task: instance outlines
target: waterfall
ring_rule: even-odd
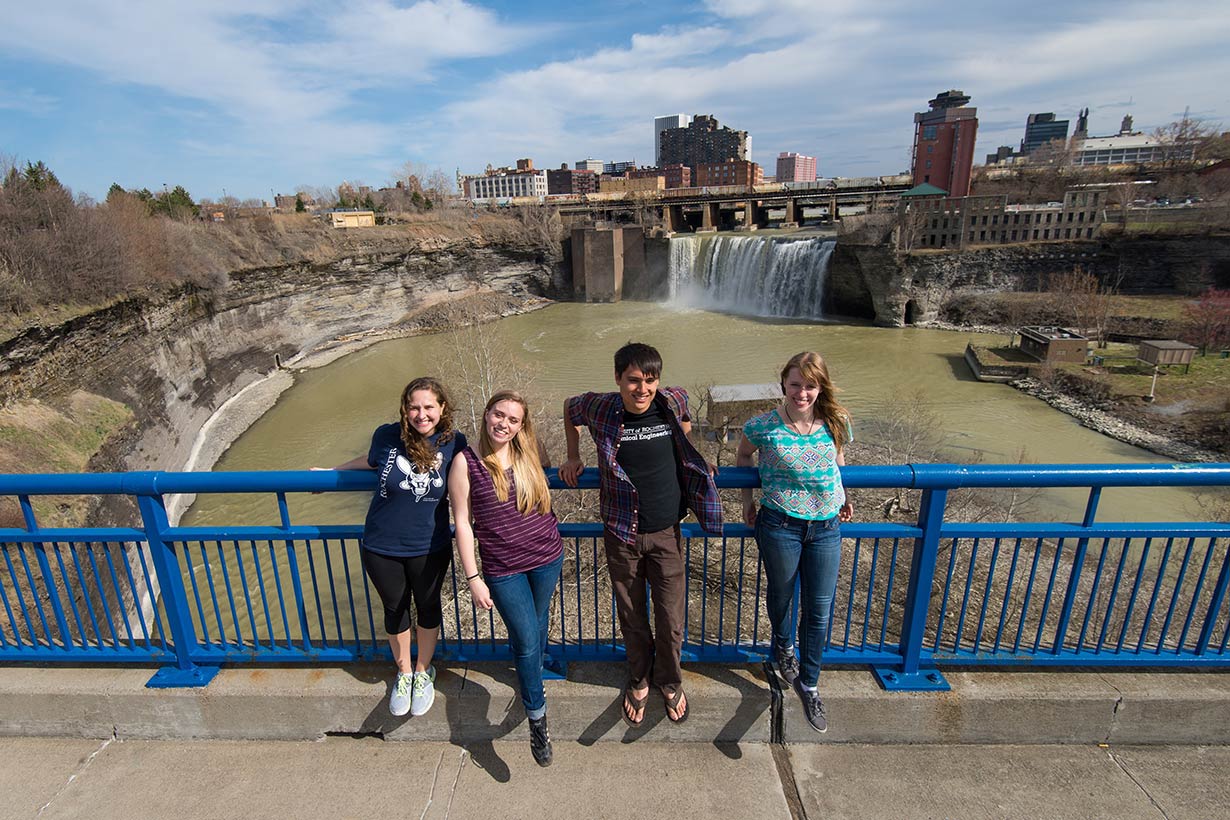
[[[690,237],[671,238],[669,262],[670,300],[673,304],[757,316],[819,319],[823,317],[822,301],[829,262],[835,243],[832,239],[818,238],[791,240],[768,237],[728,236]]]

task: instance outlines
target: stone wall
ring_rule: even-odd
[[[959,251],[924,251],[900,256],[884,245],[864,245],[839,242],[831,260],[828,282],[829,309],[834,313],[869,318],[881,325],[896,326],[935,319],[945,302],[959,292],[1034,289],[1041,287],[1050,274],[1069,270],[1078,265],[1127,293],[1196,292],[1206,286],[1230,287],[1230,237],[1211,236],[1167,238],[1116,238],[1098,241],[995,246]]]
[[[466,294],[485,291],[501,294],[513,302],[553,294],[560,277],[556,267],[532,254],[464,244],[434,250],[351,256],[326,265],[295,264],[233,273],[225,289],[209,292],[190,287],[154,296],[134,297],[55,327],[35,327],[0,346],[0,399],[64,394],[78,388],[119,401],[133,409],[135,421],[120,440],[111,442],[94,469],[181,469],[204,422],[228,399],[298,355],[345,335],[411,331],[427,322],[429,307]]]

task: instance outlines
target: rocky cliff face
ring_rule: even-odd
[[[828,293],[833,313],[872,318],[879,325],[896,326],[935,319],[943,305],[957,292],[1038,289],[1050,274],[1070,270],[1077,265],[1128,292],[1195,292],[1206,286],[1230,287],[1230,237],[1129,238],[1097,241],[985,247],[961,251],[924,251],[902,256],[886,246],[839,243],[830,263]]]
[[[291,359],[339,337],[385,331],[408,332],[432,323],[431,306],[475,292],[502,293],[504,310],[514,310],[517,302],[555,293],[560,274],[552,260],[533,253],[457,243],[435,249],[353,255],[329,264],[294,264],[232,273],[225,289],[209,291],[189,287],[170,293],[129,299],[56,327],[34,328],[0,346],[0,399],[55,395],[82,389],[123,403],[133,410],[134,420],[120,440],[110,442],[92,468],[123,470],[183,468],[201,425],[229,398]]]

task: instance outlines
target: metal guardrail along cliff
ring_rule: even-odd
[[[844,468],[846,486],[921,489],[916,523],[856,522],[843,526],[845,546],[825,664],[869,665],[885,689],[945,689],[944,667],[1052,666],[1213,668],[1230,666],[1230,522],[1097,522],[1097,509],[1103,487],[1230,487],[1230,464],[1086,465],[915,465]],[[362,526],[292,524],[287,493],[372,491],[376,476],[360,472],[311,472],[0,475],[0,494],[18,497],[26,527],[0,529],[0,662],[159,664],[149,686],[205,686],[221,664],[349,662],[389,656],[358,555]],[[689,592],[684,658],[691,661],[744,662],[762,659],[768,650],[767,620],[761,605],[763,578],[750,528],[732,523],[717,537],[685,524]],[[600,523],[562,523],[566,547],[565,568],[555,602],[549,659],[556,670],[571,660],[611,660],[623,657],[601,547]],[[1086,511],[1081,522],[962,523],[944,520],[950,492],[965,488],[1051,488],[1088,488]],[[272,526],[170,527],[163,497],[181,493],[263,493],[275,495],[281,522]],[[454,572],[438,656],[459,661],[509,658],[497,615],[473,608]],[[40,495],[123,495],[136,500],[139,527],[42,528],[30,499]],[[726,468],[719,473],[719,487],[757,486],[755,469]],[[583,474],[581,488],[597,488],[597,472]],[[551,487],[567,491],[551,470]]]

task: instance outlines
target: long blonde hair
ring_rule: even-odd
[[[813,407],[813,418],[822,422],[827,426],[838,452],[842,452],[850,437],[849,427],[850,417],[848,410],[836,400],[837,389],[831,380],[825,360],[816,352],[807,351],[796,354],[788,361],[781,371],[780,378],[783,394],[785,393],[785,382],[791,369],[798,368],[803,379],[818,384],[818,395]]]
[[[530,410],[526,401],[519,393],[510,390],[496,392],[487,402],[479,437],[479,454],[492,480],[496,497],[500,502],[506,502],[509,497],[508,480],[505,471],[494,452],[494,447],[487,429],[486,414],[497,404],[504,401],[513,401],[523,408],[522,427],[509,443],[516,494],[517,509],[523,516],[535,511],[544,515],[551,511],[551,498],[539,451],[539,446],[530,417]]]

